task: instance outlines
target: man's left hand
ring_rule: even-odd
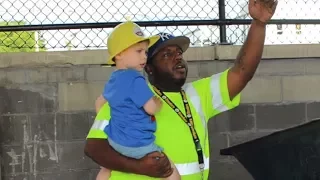
[[[278,0],[249,0],[249,13],[252,18],[259,21],[263,23],[267,23],[272,17],[274,15],[278,2]]]

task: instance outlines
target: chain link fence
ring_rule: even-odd
[[[144,26],[143,27],[147,35],[151,35],[161,32],[168,32],[177,35],[187,35],[191,40],[192,46],[205,46],[223,43],[241,45],[244,41],[248,32],[249,24],[227,25],[211,25],[210,20],[224,20],[224,18],[230,21],[242,19],[250,19],[248,12],[248,0],[140,0],[28,0],[3,0],[0,4],[0,52],[23,52],[69,50],[76,50],[106,48],[106,40],[113,27],[107,23],[116,23],[124,21],[128,19],[139,22],[157,22],[162,25]],[[320,15],[320,2],[316,0],[280,0],[274,19],[283,19],[279,24],[271,24],[267,26],[267,33],[266,44],[300,44],[319,43],[320,40],[318,23],[312,24],[295,23],[287,24],[286,19],[319,19]],[[70,25],[85,24],[94,24],[96,23],[105,23],[106,26],[97,28],[93,26],[84,28],[69,27]],[[165,23],[170,21],[179,22],[187,22],[185,25],[182,23],[166,25]],[[37,26],[32,30],[27,28]],[[199,23],[204,21],[210,23]],[[22,29],[18,27],[27,27]]]

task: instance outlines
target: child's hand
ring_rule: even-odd
[[[162,106],[162,102],[160,98],[155,96],[153,96],[153,97],[148,100],[148,101],[144,106],[144,110],[150,115],[155,115],[155,113],[156,113],[160,110]]]
[[[160,110],[162,106],[162,102],[161,98],[155,96],[154,99],[155,105],[156,103],[157,110]]]

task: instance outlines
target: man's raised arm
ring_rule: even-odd
[[[248,82],[252,79],[260,61],[262,56],[265,39],[266,31],[266,25],[273,15],[275,11],[277,4],[277,0],[249,0],[249,13],[253,19],[247,38],[238,54],[236,58],[235,64],[228,73],[228,86],[230,99],[232,99],[244,89]]]

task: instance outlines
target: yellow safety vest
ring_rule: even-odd
[[[204,169],[202,172],[199,167],[198,158],[195,148],[194,142],[189,128],[186,124],[170,106],[163,102],[163,106],[159,113],[156,115],[157,129],[155,133],[156,138],[155,143],[164,148],[164,153],[173,161],[179,172],[183,180],[204,180],[208,179],[209,169],[209,147],[207,123],[210,118],[220,113],[231,109],[239,105],[240,101],[240,94],[230,101],[227,85],[227,75],[229,68],[227,70],[221,73],[189,83],[186,83],[183,87],[187,95],[188,101],[190,105],[196,131],[199,137],[204,156]],[[108,104],[105,104],[98,114],[88,134],[87,138],[94,138],[107,139],[107,136],[103,130],[108,125],[110,117],[110,110]],[[156,178],[133,174],[112,171],[110,180],[151,180]],[[180,93],[173,92],[164,94],[185,114],[184,104]]]

